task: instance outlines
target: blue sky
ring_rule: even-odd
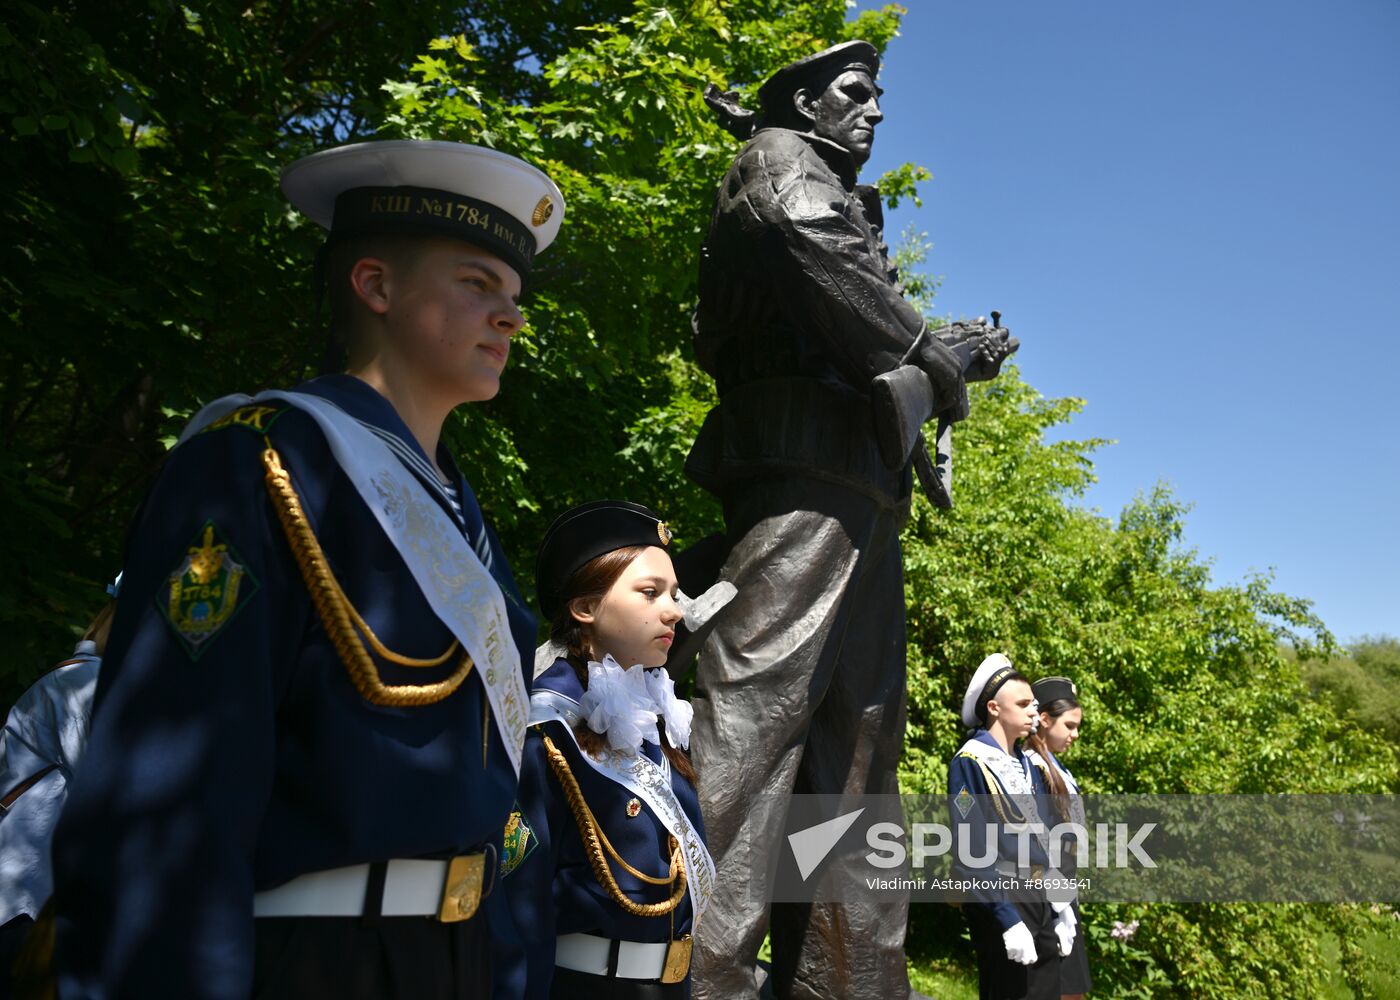
[[[1116,440],[1098,455],[1089,505],[1115,517],[1132,496],[1161,480],[1192,505],[1185,541],[1212,561],[1217,583],[1240,582],[1249,571],[1275,569],[1278,589],[1310,599],[1339,639],[1400,629],[1400,274],[1400,0],[1189,0],[1168,4],[1104,0],[905,0],[910,11],[881,71],[884,113],[866,179],[907,160],[930,168],[921,210],[905,204],[886,220],[892,236],[912,222],[934,242],[926,270],[944,278],[937,311],[967,318],[999,309],[1022,343],[1019,359],[1025,379],[1046,395],[1082,397],[1088,405],[1065,435]]]

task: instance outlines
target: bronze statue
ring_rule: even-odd
[[[932,330],[904,297],[882,236],[881,202],[876,188],[855,182],[879,121],[878,54],[871,44],[856,40],[813,55],[777,71],[760,89],[757,113],[740,108],[734,94],[708,90],[706,100],[744,145],[721,182],[701,260],[694,348],[721,394],[687,460],[688,475],[723,501],[727,526],[721,577],[739,589],[699,656],[693,744],[707,830],[719,871],[718,890],[698,942],[695,996],[704,1000],[756,998],[755,959],[767,927],[771,933],[775,996],[853,1000],[909,996],[903,946],[908,908],[858,902],[772,905],[752,897],[753,847],[780,835],[752,804],[763,796],[795,793],[895,793],[904,732],[906,667],[900,529],[906,521],[915,472],[936,505],[949,506],[947,447],[931,459],[919,434],[926,421],[938,417],[941,442],[968,410],[965,382],[993,378],[1017,344],[1007,331],[978,322]]]

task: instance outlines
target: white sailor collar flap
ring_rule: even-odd
[[[968,739],[958,753],[974,757],[1001,786],[1000,790],[1006,794],[1016,796],[1029,796],[1033,794],[1031,779],[1023,758],[1019,759],[1011,754],[980,739]],[[988,789],[993,792],[998,790]]]

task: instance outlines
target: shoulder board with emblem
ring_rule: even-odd
[[[289,407],[282,405],[250,404],[239,408],[213,422],[200,433],[207,433],[232,427],[240,427],[260,435],[266,434],[273,423]]]

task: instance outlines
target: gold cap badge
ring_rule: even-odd
[[[657,524],[657,533],[663,546],[667,545],[671,542],[673,535],[666,522],[660,520]]]
[[[541,198],[533,210],[531,221],[533,225],[537,227],[543,225],[552,215],[554,208],[553,202],[549,195],[541,196]]]

